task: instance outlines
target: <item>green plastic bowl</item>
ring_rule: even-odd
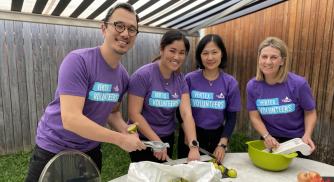
[[[254,165],[260,168],[271,171],[281,171],[287,169],[293,158],[294,158],[298,155],[296,152],[288,154],[274,154],[263,151],[261,151],[265,149],[264,141],[262,140],[257,140],[253,141],[250,141],[246,143],[248,146],[248,153],[250,158]]]

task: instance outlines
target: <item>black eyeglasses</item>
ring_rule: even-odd
[[[125,29],[127,29],[129,37],[130,36],[136,36],[138,33],[138,31],[136,27],[132,26],[127,26],[122,22],[106,22],[104,23],[112,25],[114,26],[116,31],[119,33],[121,33],[125,31]]]

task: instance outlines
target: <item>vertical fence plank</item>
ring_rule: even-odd
[[[65,50],[64,54],[66,55],[70,52],[71,48],[70,31],[70,27],[68,26],[62,26],[62,30],[63,38],[64,42],[62,43],[66,42],[66,44],[63,44],[64,48],[64,52]],[[65,41],[68,40],[68,42]]]
[[[48,63],[49,67],[49,78],[50,90],[49,88],[50,95],[53,100],[54,96],[54,93],[56,89],[57,85],[57,73],[58,69],[57,60],[56,38],[56,31],[55,29],[56,25],[49,25],[47,26],[48,34],[48,38],[47,42],[49,53],[49,59]]]
[[[55,42],[56,46],[56,53],[57,69],[58,67],[57,72],[58,74],[58,71],[60,64],[65,56],[66,55],[65,50],[65,46],[62,44],[66,41],[64,41],[64,37],[63,28],[65,26],[59,25],[60,26],[56,26],[56,38]]]
[[[289,34],[286,32],[289,32],[289,28],[291,28],[287,25],[289,25],[289,17],[290,19],[289,12],[289,4],[287,3],[283,3],[282,5],[284,8],[284,12],[282,12],[282,16],[284,17],[283,19],[282,26],[282,30],[281,35],[284,41],[285,40],[287,44],[288,42]]]
[[[26,94],[28,101],[28,108],[25,109],[28,111],[29,116],[28,118],[29,122],[30,142],[31,144],[35,144],[35,136],[36,124],[38,119],[36,113],[37,113],[36,108],[36,102],[34,76],[34,63],[33,59],[32,38],[32,34],[31,23],[28,23],[24,22],[22,32],[23,30],[24,48],[24,56],[26,72],[26,79],[25,81],[27,86],[27,90]]]
[[[15,49],[16,55],[16,59],[15,61],[17,65],[17,74],[18,92],[19,108],[20,112],[16,114],[18,114],[18,124],[16,125],[20,125],[20,134],[18,140],[21,140],[23,143],[23,149],[25,150],[29,150],[31,145],[30,132],[30,126],[28,110],[27,84],[26,79],[26,71],[24,53],[25,55],[24,49],[25,41],[24,43],[23,34],[23,23],[21,22],[15,21],[14,24],[15,40],[14,40],[16,51]],[[19,148],[21,149],[22,148],[21,144],[19,144]]]
[[[283,36],[283,29],[285,29],[281,26],[284,26],[284,17],[285,19],[284,13],[287,13],[283,10],[285,10],[285,6],[283,4],[279,4],[278,6],[277,4],[277,10],[275,11],[276,15],[276,21],[274,26],[275,32],[274,36],[281,38],[283,40],[285,40]]]
[[[299,63],[296,72],[302,76],[305,76],[306,58],[307,46],[309,37],[308,36],[309,29],[310,9],[310,2],[312,1],[303,1],[304,3],[302,7],[301,16],[302,14],[301,25],[301,35],[300,39],[299,39],[301,43],[300,46],[300,54]],[[302,11],[305,10],[307,11]]]
[[[42,39],[40,38],[41,36],[41,24],[32,24],[31,28],[32,34],[32,43],[33,55],[33,59],[34,65],[33,63],[34,83],[34,88],[36,100],[36,114],[39,121],[40,116],[41,117],[44,110],[43,103],[44,100],[43,95],[43,83],[42,62],[42,55],[41,51],[42,47],[41,43]],[[37,128],[37,124],[36,122],[36,127],[34,128]]]
[[[289,17],[287,23],[288,23],[287,27],[288,29],[287,34],[287,43],[286,41],[289,51],[290,55],[289,70],[292,70],[293,61],[294,63],[296,59],[294,48],[295,48],[294,42],[295,43],[294,39],[295,37],[295,33],[297,18],[297,11],[295,11],[295,10],[297,6],[297,1],[290,1],[288,4],[288,13]]]
[[[239,63],[239,69],[244,70],[248,70],[247,63],[249,61],[248,54],[253,54],[253,52],[249,51],[243,51],[246,50],[253,49],[249,47],[251,39],[251,35],[249,34],[250,28],[250,26],[249,17],[244,17],[248,19],[244,21],[246,22],[244,24],[242,21],[238,21],[240,22],[240,35],[239,39],[244,43],[240,44],[240,52],[241,50],[240,56],[238,60],[245,60],[240,62]],[[246,77],[248,75],[241,73],[239,77],[239,80],[241,88],[239,89],[244,90],[246,90],[246,85],[248,81]],[[242,98],[246,98],[246,92],[240,92],[240,94]],[[249,114],[247,113],[243,113],[244,117],[247,117],[245,116]],[[242,129],[245,129],[243,126]]]
[[[41,93],[43,96],[42,108],[45,108],[49,102],[51,97],[50,92],[50,84],[49,71],[50,73],[49,66],[50,59],[49,52],[49,45],[47,44],[48,36],[47,28],[47,24],[41,24],[39,25],[40,35],[39,37],[40,41],[40,50],[39,48],[40,54],[40,58],[39,62],[41,70],[40,74],[41,78],[41,86],[40,84]]]
[[[313,12],[311,13],[309,13],[309,31],[307,37],[308,37],[308,41],[306,51],[302,54],[305,55],[305,77],[309,82],[310,85],[312,85],[312,77],[313,75],[309,73],[312,72],[312,68],[314,65],[313,58],[314,60],[315,44],[315,38],[316,28],[315,23],[316,25],[316,19],[317,15],[314,15],[313,11],[314,12],[318,12],[319,10],[319,3],[317,0],[313,0],[309,5],[310,7],[309,12]]]
[[[14,146],[15,146],[13,151],[20,150],[22,146],[22,131],[20,117],[20,103],[19,99],[18,70],[17,66],[18,56],[19,55],[14,52],[19,51],[21,51],[17,49],[17,45],[18,43],[16,42],[17,34],[16,30],[14,28],[14,21],[10,21],[12,22],[7,22],[5,25],[8,31],[8,41],[7,46],[8,44],[8,50],[17,50],[15,51],[10,51],[9,54],[9,59],[8,59],[10,74],[9,78],[10,82],[10,89],[12,113],[13,131],[14,129],[13,134]],[[22,42],[19,43],[22,44]]]
[[[2,74],[2,81],[1,85],[2,85],[4,115],[5,127],[6,143],[7,147],[6,151],[9,152],[13,152],[15,149],[14,131],[12,109],[11,90],[10,85],[11,87],[11,72],[10,68],[12,67],[11,64],[12,59],[13,55],[13,42],[13,26],[12,28],[13,21],[5,21],[4,25],[5,31],[5,42],[3,52],[3,63],[1,72]],[[14,99],[14,105],[16,104]]]
[[[6,103],[5,101],[5,97],[4,88],[2,88],[6,86],[4,80],[6,78],[4,74],[7,73],[4,69],[5,69],[5,46],[4,48],[5,42],[5,30],[4,21],[2,20],[0,20],[0,154],[5,153],[6,153],[7,144],[6,143],[6,131],[5,133],[6,127],[6,122],[8,122],[9,121],[5,120],[5,105],[9,103]]]
[[[295,0],[297,1],[297,5],[295,8],[297,9],[291,9],[292,13],[296,12],[296,20],[298,20],[295,25],[294,40],[294,45],[293,49],[292,58],[293,62],[291,64],[291,69],[289,70],[297,70],[298,66],[298,64],[299,58],[301,54],[300,41],[301,41],[299,37],[300,37],[301,27],[302,21],[300,21],[302,18],[302,9],[303,1],[301,0]]]

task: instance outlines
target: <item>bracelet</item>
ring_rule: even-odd
[[[271,134],[267,133],[261,137],[263,137],[263,139],[265,139]]]

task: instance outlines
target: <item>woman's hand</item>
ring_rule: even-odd
[[[279,142],[273,137],[270,135],[266,136],[264,139],[264,143],[267,149],[277,148],[279,146]]]
[[[199,151],[197,147],[190,147],[190,149],[188,155],[188,161],[199,160],[200,160],[200,155]]]
[[[311,154],[315,149],[316,148],[314,143],[310,136],[308,136],[304,135],[302,138],[303,142],[310,146],[311,148]]]
[[[163,149],[163,150],[158,152],[154,152],[153,155],[159,160],[166,161],[169,157],[167,153],[167,148]]]
[[[217,146],[214,151],[214,153],[213,153],[216,158],[217,162],[222,163],[225,156],[225,149],[223,147],[219,146]]]

